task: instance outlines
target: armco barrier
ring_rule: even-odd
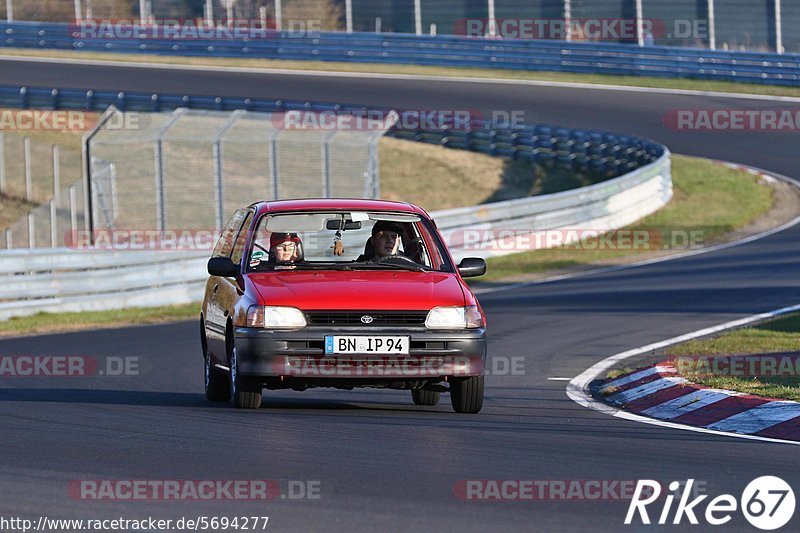
[[[600,43],[572,43],[538,40],[499,40],[446,36],[421,36],[405,34],[335,33],[293,34],[289,32],[267,31],[264,36],[247,40],[225,39],[135,39],[82,37],[78,27],[64,24],[15,22],[0,24],[0,46],[34,49],[50,49],[186,56],[225,57],[424,65],[638,76],[705,79],[792,86],[800,86],[800,55],[721,51],[690,48],[662,47],[640,47],[632,45]]]

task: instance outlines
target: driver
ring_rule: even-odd
[[[359,261],[365,261],[372,260],[378,257],[394,256],[399,254],[399,248],[403,232],[403,228],[399,223],[379,220],[372,228],[371,235],[366,247],[365,253],[356,260]]]
[[[273,233],[270,237],[270,262],[275,263],[292,263],[300,259],[302,243],[296,233]]]

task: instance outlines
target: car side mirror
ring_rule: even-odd
[[[233,262],[229,257],[212,257],[208,262],[207,268],[208,272],[211,276],[226,277],[237,277],[240,273],[240,267]]]
[[[466,278],[471,277],[476,277],[484,275],[486,273],[487,267],[485,260],[481,258],[463,258],[458,267],[459,271],[462,277]]]

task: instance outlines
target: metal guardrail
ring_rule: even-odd
[[[0,46],[34,49],[52,49],[143,54],[329,61],[360,63],[416,64],[423,65],[639,76],[705,79],[792,86],[800,86],[800,54],[754,53],[671,47],[640,47],[622,44],[596,43],[570,43],[540,40],[499,40],[446,36],[358,33],[347,34],[327,32],[298,35],[288,32],[266,31],[264,38],[246,40],[226,39],[159,39],[81,38],[76,25],[15,22],[0,24]]]
[[[432,213],[458,260],[467,255],[498,255],[494,253],[475,253],[464,246],[462,229],[528,229],[535,231],[565,228],[588,227],[595,230],[620,228],[664,206],[671,199],[672,189],[668,149],[660,144],[630,136],[530,124],[513,130],[494,129],[491,124],[476,120],[473,129],[463,131],[441,130],[391,130],[390,136],[558,166],[574,170],[603,173],[610,179],[588,187],[554,194]],[[50,249],[0,252],[0,320],[44,311],[57,312],[187,303],[201,299],[207,253],[122,252]],[[182,107],[222,110],[242,109],[272,111],[299,109],[314,111],[366,111],[362,106],[232,98],[0,87],[0,106],[105,110],[110,104],[127,111],[160,111]]]

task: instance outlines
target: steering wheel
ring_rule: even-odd
[[[411,259],[405,256],[401,255],[387,255],[385,256],[377,257],[372,259],[371,262],[380,263],[394,264],[401,265],[412,265],[417,267],[421,266]]]

